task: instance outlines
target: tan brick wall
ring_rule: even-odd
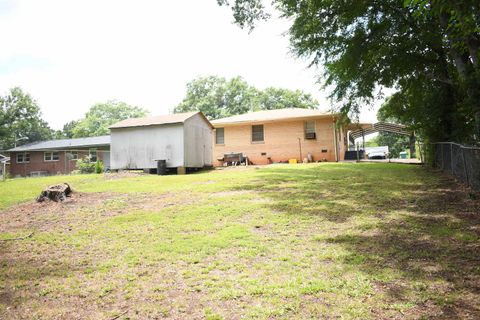
[[[300,150],[298,137],[300,138],[302,158],[306,158],[308,153],[311,153],[314,161],[335,161],[334,139],[333,122],[331,118],[322,118],[316,120],[316,139],[308,140],[304,138],[304,120],[288,121],[280,121],[264,123],[264,143],[251,142],[251,124],[245,125],[238,125],[224,126],[225,134],[225,145],[216,145],[214,139],[214,165],[222,165],[221,159],[225,153],[235,152],[240,152],[247,156],[254,164],[267,164],[273,162],[282,162],[291,159],[296,159],[300,162]],[[321,152],[325,148],[328,152]]]
[[[30,151],[30,163],[17,163],[17,153],[13,152],[10,154],[11,158],[11,163],[9,172],[12,177],[21,176],[28,176],[31,172],[38,171],[46,171],[49,175],[60,174],[67,174],[76,169],[76,161],[72,160],[65,160],[65,151],[59,151],[59,161],[44,161],[44,151]],[[90,153],[87,149],[84,151],[78,151],[79,158],[82,158]],[[103,154],[102,150],[97,150],[98,159],[103,160]]]

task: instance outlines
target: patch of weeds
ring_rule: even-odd
[[[111,286],[106,286],[101,289],[99,294],[98,295],[99,298],[102,298],[108,295],[113,292],[114,288]]]
[[[431,298],[435,303],[435,304],[440,306],[442,307],[446,306],[450,306],[454,304],[457,300],[457,298],[455,294],[438,294],[431,297]]]
[[[414,308],[415,304],[412,302],[399,302],[389,305],[389,308],[394,310],[398,311],[403,314],[410,309]]]
[[[106,199],[103,203],[103,205],[101,209],[103,211],[109,211],[118,210],[127,207],[128,204],[126,200],[124,199],[112,198],[114,199]]]
[[[48,295],[53,292],[53,289],[49,288],[45,288],[41,289],[38,293],[38,296],[41,297],[47,296]]]
[[[208,320],[223,320],[224,318],[220,315],[212,311],[212,309],[208,308],[204,310],[205,319]]]
[[[347,295],[351,297],[364,297],[369,295],[373,293],[373,289],[370,281],[364,276],[357,275],[352,277],[336,278],[331,278],[317,279],[310,282],[306,285],[301,288],[301,294],[315,294],[321,292],[334,293]]]

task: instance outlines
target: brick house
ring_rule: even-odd
[[[94,137],[71,139],[43,141],[24,145],[8,150],[11,158],[10,163],[10,173],[11,177],[24,176],[50,175],[57,174],[67,174],[76,169],[76,160],[89,155],[91,161],[101,160],[108,169],[110,162],[110,136],[100,136]]]
[[[325,113],[318,110],[294,108],[283,109],[254,112],[211,121],[215,129],[214,136],[214,164],[218,166],[223,164],[225,154],[234,153],[242,153],[252,164],[266,164],[278,162],[286,162],[290,159],[296,159],[302,161],[310,156],[313,161],[338,161],[343,159],[347,144],[343,128],[336,125],[340,114]]]

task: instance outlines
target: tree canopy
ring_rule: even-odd
[[[70,139],[74,137],[74,133],[73,131],[77,124],[78,124],[79,120],[72,120],[64,124],[63,128],[59,131],[59,135],[61,138],[65,138]]]
[[[30,94],[26,93],[19,87],[14,87],[4,96],[0,96],[0,150],[12,148],[15,146],[16,140],[18,145],[37,141],[51,139],[53,132],[42,118],[39,106],[36,101],[32,98]]]
[[[145,116],[148,112],[144,109],[126,104],[126,103],[113,100],[105,103],[99,103],[92,106],[83,119],[65,124],[64,129],[64,135],[67,137],[72,137],[74,138],[106,135],[110,133],[108,127],[116,122],[130,118],[141,117]]]
[[[270,87],[263,90],[258,89],[250,85],[240,77],[235,77],[229,80],[222,77],[211,76],[196,78],[187,84],[187,92],[185,97],[181,103],[173,109],[175,113],[194,111],[201,111],[210,119],[216,119],[244,113],[251,111],[279,109],[291,107],[312,109],[318,107],[318,103],[311,95],[298,90],[292,90],[281,88],[276,88]]]
[[[396,92],[388,102],[389,114],[397,116],[404,123],[410,125],[430,140],[447,140],[467,141],[473,138],[478,140],[480,132],[480,69],[479,64],[480,28],[480,2],[473,0],[454,1],[448,0],[347,0],[343,1],[327,0],[273,0],[274,7],[281,12],[282,17],[290,19],[292,23],[289,34],[292,49],[297,56],[310,58],[313,65],[321,65],[324,71],[322,75],[323,84],[334,88],[331,96],[341,107],[341,111],[358,113],[362,106],[371,104],[378,96],[382,87],[396,88]],[[235,21],[242,27],[253,28],[257,20],[269,19],[261,0],[216,0],[221,5],[231,6]]]

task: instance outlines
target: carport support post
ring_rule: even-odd
[[[362,142],[364,153],[365,151],[365,137],[363,127],[362,129]]]

